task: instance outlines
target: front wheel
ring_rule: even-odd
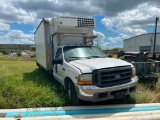
[[[80,104],[80,101],[78,97],[77,96],[74,85],[72,81],[71,80],[68,84],[68,92],[70,103],[71,105],[76,106]]]

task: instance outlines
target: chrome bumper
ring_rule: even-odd
[[[94,102],[107,100],[109,99],[113,99],[115,98],[114,93],[115,92],[121,91],[125,91],[125,95],[127,95],[135,91],[136,87],[138,83],[138,79],[137,76],[133,78],[131,78],[131,82],[124,84],[116,86],[108,87],[101,88],[94,85],[89,85],[85,86],[77,85],[75,83],[75,88],[79,99],[81,99],[85,101],[90,101]]]

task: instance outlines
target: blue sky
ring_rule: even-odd
[[[94,34],[98,36],[95,42],[96,45],[98,39],[98,44],[104,49],[109,49],[117,47],[123,47],[123,41],[128,38],[143,34],[154,32],[155,22],[155,18],[160,16],[160,0],[99,0],[101,1],[95,0],[1,0],[0,9],[1,7],[0,16],[0,44],[34,44],[34,32],[36,28],[40,22],[42,18],[48,18],[58,16],[73,16],[88,17],[92,17],[96,19],[96,27],[94,30]],[[159,25],[160,21],[158,21],[158,33],[160,30]]]

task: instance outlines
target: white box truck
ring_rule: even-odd
[[[61,17],[49,18],[44,18],[39,25],[35,32],[34,36],[36,48],[36,52],[37,64],[40,68],[44,68],[46,70],[50,73],[52,73],[54,77],[59,83],[63,85],[68,92],[70,101],[72,105],[78,105],[81,100],[94,102],[107,100],[110,99],[120,99],[127,95],[128,95],[135,91],[138,81],[138,80],[134,66],[128,62],[113,58],[109,58],[105,53],[97,47],[93,45],[93,40],[96,36],[93,35],[93,30],[95,26],[95,19],[91,18],[73,17],[67,17],[59,16]]]

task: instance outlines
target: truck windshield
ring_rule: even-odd
[[[65,60],[68,62],[74,60],[84,59],[88,59],[99,58],[106,57],[106,54],[101,50],[97,47],[93,46],[66,46],[63,48]]]

